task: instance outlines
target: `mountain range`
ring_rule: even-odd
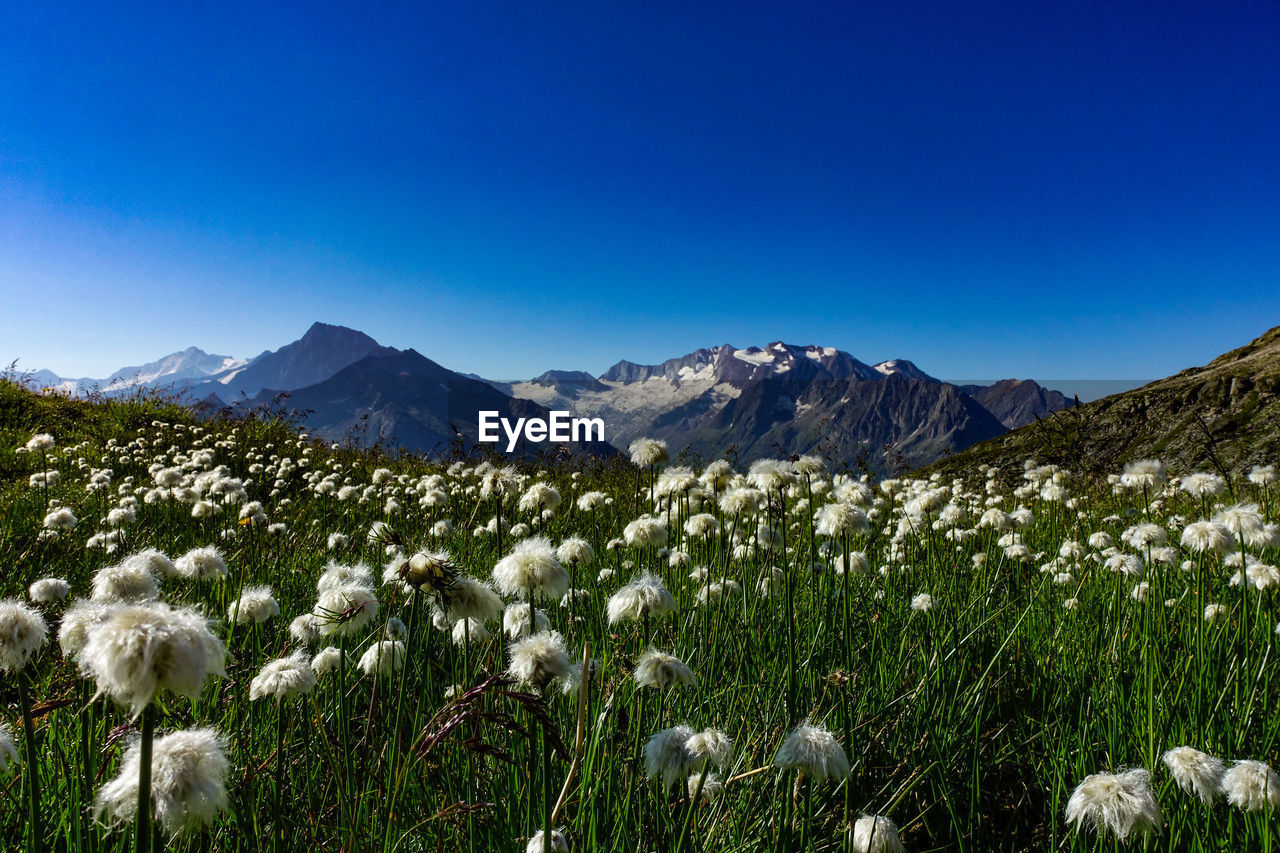
[[[836,464],[859,465],[874,471],[923,465],[1068,407],[1067,398],[1030,380],[1006,380],[987,386],[958,386],[935,379],[905,358],[869,365],[834,347],[790,345],[782,342],[742,349],[726,343],[652,365],[620,361],[599,376],[576,370],[552,370],[526,381],[504,382],[453,372],[415,351],[385,347],[361,331],[317,322],[299,340],[243,361],[192,348],[145,365],[120,369],[104,380],[65,379],[43,370],[26,376],[27,384],[74,394],[124,394],[142,388],[177,394],[216,409],[282,404],[305,415],[305,427],[325,439],[389,444],[413,451],[442,451],[459,439],[468,444],[477,441],[477,412],[489,409],[508,419],[546,417],[549,410],[567,410],[579,416],[604,419],[607,445],[596,442],[579,450],[608,454],[643,435],[666,439],[672,451],[705,461],[729,453],[742,462],[768,456],[817,452]]]

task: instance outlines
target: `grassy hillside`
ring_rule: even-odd
[[[948,475],[984,464],[997,464],[1031,458],[1095,474],[1117,471],[1127,460],[1156,457],[1181,470],[1215,469],[1224,475],[1280,459],[1280,326],[1244,346],[1220,356],[1203,367],[1194,367],[1137,389],[1059,412],[1035,423],[974,446],[924,469]]]

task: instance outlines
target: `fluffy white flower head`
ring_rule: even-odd
[[[697,762],[697,758],[688,748],[687,743],[695,733],[693,729],[686,725],[680,725],[657,732],[649,738],[644,747],[644,755],[646,774],[650,779],[661,780],[664,792],[678,781],[687,776]]]
[[[794,730],[778,750],[773,763],[781,769],[802,771],[820,782],[828,779],[841,780],[850,774],[850,765],[843,747],[825,727],[804,723]]]
[[[532,537],[518,542],[509,555],[498,561],[493,570],[495,585],[502,594],[510,596],[528,595],[531,591],[541,597],[558,600],[564,596],[569,584],[569,577],[558,559],[549,541],[543,537]]]
[[[38,603],[50,603],[65,599],[69,592],[69,583],[65,580],[57,578],[42,578],[32,583],[29,587],[28,594],[31,600]]]
[[[1260,811],[1266,809],[1275,811],[1280,805],[1280,778],[1269,765],[1260,761],[1244,760],[1235,762],[1223,774],[1221,784],[1230,804],[1246,812]]]
[[[1178,785],[1184,792],[1197,796],[1207,805],[1211,805],[1222,790],[1221,785],[1222,776],[1226,766],[1221,759],[1187,746],[1167,750],[1162,756],[1162,760]]]
[[[252,586],[244,589],[239,599],[231,604],[228,611],[228,618],[239,624],[259,624],[280,613],[280,609],[269,586]]]
[[[309,693],[316,685],[316,674],[304,652],[298,651],[288,656],[268,662],[251,681],[249,694],[251,700],[269,697],[280,701],[289,700]]]
[[[177,574],[190,580],[205,581],[220,581],[226,578],[227,568],[220,552],[214,545],[204,547],[192,549],[174,561],[174,568]]]
[[[47,625],[40,613],[26,604],[16,600],[0,601],[0,670],[15,674],[24,669],[31,658],[48,640],[49,633]]]
[[[522,684],[542,688],[553,679],[565,677],[569,671],[569,663],[563,637],[557,631],[548,631],[527,637],[516,642],[510,649],[511,661],[507,674]]]
[[[683,661],[672,655],[650,649],[641,655],[636,665],[634,677],[638,685],[644,687],[654,687],[661,690],[673,686],[693,686],[697,684],[697,677]]]
[[[77,655],[81,673],[96,680],[99,695],[104,694],[129,707],[135,717],[152,702],[159,689],[168,689],[192,699],[197,698],[207,677],[224,675],[225,646],[212,632],[204,616],[193,610],[174,609],[163,603],[154,602],[145,604],[123,604],[108,608],[101,618],[86,626],[84,646]]]
[[[177,731],[154,741],[151,765],[152,800],[156,820],[169,834],[174,835],[212,823],[228,806],[226,783],[229,767],[223,740],[213,728]],[[141,762],[141,742],[137,740],[126,752],[119,775],[100,790],[95,803],[95,818],[105,812],[112,823],[129,822],[137,818],[138,785]]]
[[[1067,821],[1074,824],[1078,832],[1087,825],[1100,834],[1110,832],[1123,842],[1134,832],[1157,832],[1163,828],[1164,822],[1160,808],[1150,788],[1148,771],[1140,767],[1113,774],[1100,773],[1087,776],[1073,791],[1068,801],[1065,813]]]
[[[674,611],[676,606],[675,599],[659,577],[648,574],[643,574],[622,587],[609,599],[606,606],[609,624],[625,620],[641,621],[645,616],[654,617],[661,617]]]
[[[875,815],[864,815],[855,822],[850,831],[853,853],[901,853],[904,849],[900,839],[897,826],[887,817]]]

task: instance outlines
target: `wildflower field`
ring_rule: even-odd
[[[524,463],[479,457],[435,462],[328,445],[272,418],[203,423],[182,408],[145,399],[93,405],[35,397],[6,382],[0,390],[0,698],[0,848],[66,851],[769,851],[1271,850],[1280,781],[1270,768],[1280,746],[1276,587],[1280,580],[1274,467],[1192,473],[1137,459],[1103,480],[1017,458],[952,479],[934,475],[874,480],[812,458],[684,465],[657,442],[637,441],[628,460]]]

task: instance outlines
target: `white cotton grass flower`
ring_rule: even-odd
[[[1280,807],[1280,778],[1268,764],[1254,760],[1235,761],[1224,773],[1221,779],[1221,786],[1229,804],[1246,812],[1254,812],[1266,809],[1273,811]]]
[[[155,548],[149,548],[131,555],[122,560],[122,565],[142,568],[158,579],[179,576],[174,562],[167,555]]]
[[[155,818],[165,832],[174,835],[210,824],[228,807],[226,780],[230,767],[226,757],[224,740],[213,727],[175,732],[154,740],[151,762],[151,794]],[[126,752],[117,777],[103,786],[96,798],[94,807],[95,819],[105,812],[111,824],[131,822],[137,818],[138,787],[141,764],[141,740],[136,740]]]
[[[634,678],[638,686],[657,688],[661,690],[674,686],[697,686],[697,676],[682,660],[672,655],[648,648],[640,657],[635,667]]]
[[[251,702],[262,698],[272,698],[278,701],[290,700],[307,694],[315,687],[317,675],[304,651],[298,651],[288,656],[267,662],[251,681],[249,695]]]
[[[1130,576],[1142,575],[1145,571],[1142,561],[1136,555],[1121,553],[1115,553],[1104,562],[1104,567],[1110,571]]]
[[[699,795],[699,788],[701,792],[700,797],[704,803],[713,803],[717,801],[723,796],[724,788],[724,783],[715,773],[698,771],[691,774],[687,780],[687,795],[691,800]]]
[[[1255,485],[1262,486],[1266,486],[1275,483],[1277,479],[1277,470],[1275,465],[1255,465],[1251,469],[1248,475],[1248,480]]]
[[[52,531],[70,530],[76,526],[78,519],[68,507],[59,507],[50,510],[43,519],[43,529]]]
[[[174,561],[175,572],[180,576],[189,580],[202,581],[221,581],[227,577],[227,568],[221,552],[214,546],[210,545],[190,550]]]
[[[665,523],[661,518],[645,515],[628,523],[624,528],[623,537],[625,543],[631,546],[645,548],[661,548],[667,544],[668,538],[668,533]]]
[[[589,566],[594,562],[595,556],[594,551],[591,546],[586,540],[579,537],[571,537],[561,542],[556,551],[557,557],[562,564],[578,565],[584,567]]]
[[[850,774],[850,764],[842,746],[825,727],[804,722],[791,733],[776,753],[773,765],[784,770],[794,770],[805,773],[818,782],[830,779],[840,781]]]
[[[1233,535],[1224,525],[1210,521],[1201,520],[1190,523],[1185,527],[1181,536],[1181,542],[1182,546],[1198,553],[1223,554],[1234,550],[1236,542]]]
[[[54,437],[48,433],[39,433],[34,435],[28,440],[24,446],[27,451],[32,452],[42,452],[47,451],[53,448],[55,444]]]
[[[384,584],[401,580],[410,591],[420,589],[425,585],[435,590],[440,584],[441,580],[453,576],[454,570],[451,555],[445,550],[433,551],[422,549],[413,554],[405,561],[401,555],[389,563],[383,577]]]
[[[358,663],[359,669],[367,675],[391,675],[400,670],[403,666],[406,654],[406,648],[403,642],[396,640],[380,640],[369,647],[361,657]]]
[[[757,590],[760,596],[767,599],[778,595],[785,591],[785,575],[782,569],[775,566],[763,569],[757,584]]]
[[[847,503],[837,502],[824,505],[818,512],[815,530],[816,535],[836,538],[849,534],[865,533],[869,528],[867,517],[860,508]]]
[[[928,593],[921,593],[914,596],[911,600],[910,606],[913,611],[929,613],[934,607],[934,598]]]
[[[1237,540],[1247,545],[1253,545],[1253,540],[1265,535],[1266,524],[1257,504],[1251,503],[1237,503],[1217,513],[1212,520],[1226,527]]]
[[[455,621],[465,618],[487,621],[499,618],[503,610],[503,602],[500,596],[487,584],[473,577],[460,575],[453,584],[438,593],[449,621]]]
[[[7,773],[10,768],[21,764],[21,757],[14,740],[13,729],[6,723],[0,721],[0,773]]]
[[[709,728],[688,737],[685,746],[695,762],[716,767],[723,770],[728,768],[733,758],[733,741],[722,731],[715,729]]]
[[[153,600],[159,598],[159,589],[154,575],[141,564],[125,562],[103,567],[96,572],[91,582],[91,596],[93,600],[105,603],[122,602],[139,602]]]
[[[454,622],[451,631],[452,642],[458,646],[463,646],[468,643],[485,642],[491,639],[492,634],[481,620],[471,617],[465,617]]]
[[[1087,776],[1073,791],[1066,806],[1065,815],[1068,823],[1073,823],[1078,832],[1087,825],[1100,834],[1111,832],[1123,843],[1134,831],[1146,833],[1161,831],[1164,823],[1160,807],[1151,790],[1148,771],[1141,767],[1114,773],[1098,773]]]
[[[532,483],[518,501],[518,508],[520,512],[537,514],[547,510],[554,512],[560,506],[562,499],[560,492],[548,483],[539,481]]]
[[[668,460],[668,450],[666,441],[650,438],[642,437],[633,441],[629,447],[630,461],[637,466],[643,468],[651,467]]]
[[[345,587],[360,586],[372,591],[374,587],[372,570],[367,564],[361,563],[349,566],[330,561],[324,567],[320,577],[317,581],[317,593],[321,595],[332,590]]]
[[[362,585],[348,585],[329,589],[321,594],[313,612],[321,621],[321,630],[324,635],[351,636],[362,630],[377,617],[379,605],[378,600],[370,588]]]
[[[70,585],[66,580],[58,578],[42,578],[32,583],[28,590],[29,599],[36,603],[47,604],[66,599],[69,593]]]
[[[280,614],[280,609],[270,587],[264,585],[245,588],[238,599],[229,606],[228,619],[237,624],[260,624]]]
[[[85,641],[77,656],[81,673],[97,682],[97,695],[107,695],[128,708],[136,718],[151,702],[159,690],[167,689],[194,700],[198,697],[207,678],[225,676],[225,648],[221,640],[213,634],[205,617],[194,610],[176,609],[158,601],[142,604],[121,604],[108,608],[103,615],[85,627]]]
[[[317,642],[323,635],[325,620],[313,613],[304,613],[294,618],[291,622],[289,628],[290,634],[294,640],[304,645],[311,645]]]
[[[842,577],[847,573],[854,576],[865,575],[869,572],[869,565],[865,552],[851,551],[836,556],[833,567],[834,574]]]
[[[339,671],[343,663],[343,652],[337,647],[329,646],[319,651],[312,660],[311,667],[318,676],[328,675]]]
[[[1199,498],[1213,497],[1222,494],[1226,489],[1226,482],[1220,475],[1204,472],[1193,472],[1182,477],[1179,487],[1189,495]]]
[[[710,582],[698,590],[694,600],[700,605],[719,604],[726,596],[735,597],[741,595],[741,585],[735,580],[724,578],[720,578]]]
[[[758,459],[750,465],[747,476],[747,480],[751,485],[765,493],[778,491],[785,488],[796,481],[796,470],[790,462],[772,459]]]
[[[569,847],[564,835],[560,831],[552,830],[549,841],[544,838],[544,830],[538,830],[530,839],[525,849],[526,853],[543,853],[549,849],[552,853],[568,853]]]
[[[715,516],[708,513],[700,513],[692,516],[685,522],[684,529],[687,536],[693,538],[702,538],[710,535],[719,529],[719,523]]]
[[[531,631],[530,622],[530,607],[524,603],[516,603],[508,606],[503,613],[503,628],[507,637],[512,640],[545,631],[549,628],[550,623],[545,611],[535,608],[533,612],[534,624]]]
[[[1180,789],[1189,794],[1199,797],[1205,805],[1211,805],[1222,792],[1222,777],[1227,765],[1220,759],[1189,746],[1184,746],[1165,751],[1161,758]]]
[[[850,844],[854,853],[903,853],[904,848],[900,839],[898,827],[889,817],[877,815],[865,815],[856,820],[850,830]]]
[[[678,725],[653,734],[646,742],[644,749],[644,756],[646,775],[653,780],[661,780],[664,792],[668,790],[678,781],[687,776],[697,763],[697,758],[688,748],[688,740],[696,734],[689,725]]]
[[[1210,603],[1204,607],[1203,616],[1204,620],[1208,622],[1213,622],[1227,614],[1227,609],[1225,605],[1218,603]]]
[[[91,625],[104,618],[109,611],[111,605],[86,599],[75,599],[64,613],[58,631],[58,642],[65,658],[73,661],[82,649],[87,638],[86,632]]]
[[[493,578],[498,591],[507,596],[525,596],[532,593],[545,599],[560,600],[569,587],[569,576],[558,559],[549,541],[544,537],[532,537],[518,542],[507,556],[499,560],[493,570]]]
[[[38,611],[23,602],[15,600],[0,601],[0,670],[15,674],[23,670],[34,655],[49,640],[49,631],[44,619]]]
[[[607,600],[606,608],[609,625],[625,620],[640,621],[646,617],[660,618],[674,611],[676,607],[675,599],[660,577],[645,573],[626,584]]]
[[[563,636],[557,631],[547,631],[521,639],[512,645],[510,651],[511,661],[506,673],[520,683],[542,689],[553,679],[566,677],[570,668]]]
[[[579,661],[570,665],[567,673],[561,680],[561,690],[564,695],[577,695],[581,689],[583,673],[583,663]],[[598,677],[600,665],[598,659],[592,658],[589,663],[588,673],[592,682]]]
[[[1167,535],[1163,527],[1153,523],[1141,523],[1126,530],[1121,539],[1136,549],[1143,549],[1163,545],[1167,540]]]
[[[57,485],[61,479],[61,472],[55,469],[31,474],[28,480],[28,484],[30,488],[52,487]]]
[[[384,628],[384,632],[387,638],[395,640],[407,640],[408,634],[408,628],[402,620],[394,616],[388,618]]]
[[[1166,482],[1167,476],[1163,462],[1151,459],[1135,460],[1126,464],[1121,475],[1120,483],[1127,488],[1145,489],[1149,490],[1158,488]]]
[[[1240,586],[1242,582],[1247,583],[1248,588],[1263,591],[1280,585],[1280,570],[1273,566],[1255,562],[1251,562],[1243,573],[1237,572],[1229,579],[1229,586]]]
[[[993,507],[986,510],[980,517],[978,523],[978,527],[985,528],[1000,532],[1005,531],[1012,530],[1014,526],[1014,521],[1008,514],[996,507]]]

